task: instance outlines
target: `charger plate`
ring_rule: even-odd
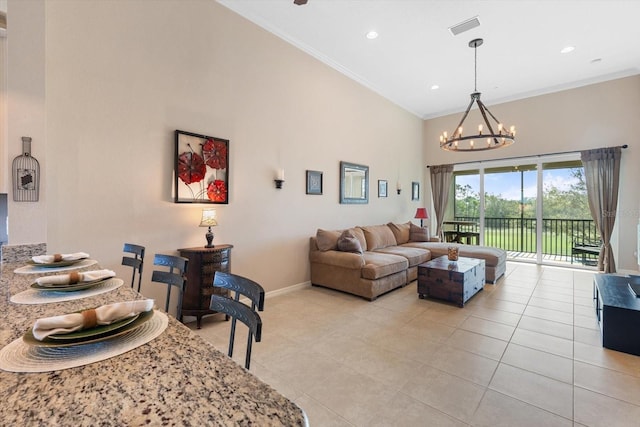
[[[47,291],[31,288],[11,296],[10,301],[17,304],[41,304],[62,302],[85,298],[108,292],[118,288],[124,284],[123,280],[118,278],[110,278],[98,284],[86,289],[73,292],[65,292]]]
[[[33,266],[45,268],[49,268],[64,267],[72,265],[78,263],[87,258],[83,258],[75,260],[60,261],[56,261],[48,263],[38,263],[32,260],[27,261],[28,264]]]
[[[14,270],[14,273],[19,274],[41,274],[54,272],[69,271],[93,265],[97,263],[97,260],[91,259],[83,259],[78,262],[76,262],[71,265],[63,266],[47,267],[43,267],[42,264],[37,264],[33,265],[29,264],[18,268]]]
[[[81,282],[70,285],[51,285],[49,286],[41,285],[36,282],[31,284],[31,288],[41,291],[48,292],[71,292],[86,289],[100,284],[109,279],[101,279],[85,282]]]
[[[77,331],[67,334],[59,334],[48,337],[41,341],[36,339],[33,334],[32,328],[25,332],[23,339],[27,344],[40,347],[51,347],[72,346],[81,345],[98,342],[110,339],[126,333],[142,325],[153,317],[153,310],[125,319],[109,325],[102,325],[90,329]]]
[[[105,360],[120,355],[145,344],[160,336],[168,326],[168,319],[166,314],[155,310],[149,320],[140,326],[124,334],[103,341],[92,343],[67,347],[38,347],[26,344],[21,336],[0,350],[0,369],[11,372],[48,372],[78,367]]]

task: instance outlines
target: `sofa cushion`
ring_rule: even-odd
[[[460,245],[459,250],[459,256],[484,259],[488,265],[493,266],[506,262],[507,254],[503,249],[483,246],[465,245]]]
[[[410,237],[410,228],[411,222],[400,224],[390,223],[386,224],[391,230],[394,235],[397,244],[400,245],[408,242]]]
[[[365,265],[362,267],[361,274],[364,279],[375,280],[408,269],[408,262],[405,257],[377,252],[364,252],[363,255]]]
[[[428,227],[419,227],[412,223],[410,223],[409,241],[430,241],[430,235]]]
[[[351,228],[343,231],[338,240],[337,246],[339,251],[345,252],[349,252],[362,254],[363,252],[362,247],[359,240],[355,236]]]
[[[359,241],[363,251],[367,251],[369,249],[368,248],[365,236],[363,230],[359,227],[355,227],[350,229],[353,233],[354,235]]]
[[[402,256],[406,258],[408,261],[409,268],[428,261],[431,259],[431,254],[429,250],[425,249],[407,246],[391,246],[375,250],[378,252]]]
[[[431,257],[436,258],[440,256],[447,255],[448,248],[452,246],[458,247],[459,251],[459,256],[464,257],[483,259],[486,261],[486,266],[494,267],[499,264],[503,264],[506,260],[506,252],[502,249],[484,246],[479,246],[453,243],[431,242],[409,242],[402,247],[417,247],[427,249],[431,252]]]
[[[338,240],[342,232],[341,230],[334,230],[330,231],[328,230],[318,229],[316,235],[316,240],[319,251],[337,250],[337,246]]]
[[[367,249],[365,250],[372,251],[378,249],[397,245],[394,234],[387,225],[378,225],[372,226],[359,227],[363,230],[366,241]]]

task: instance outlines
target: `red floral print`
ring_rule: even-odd
[[[205,143],[202,146],[202,152],[205,164],[213,169],[227,169],[226,157],[227,159],[227,147],[225,143],[211,139],[207,139]]]
[[[209,200],[216,202],[225,202],[227,198],[227,190],[225,181],[221,180],[215,180],[209,184],[207,189],[207,193]]]
[[[192,152],[183,152],[178,159],[178,176],[184,183],[189,184],[198,182],[205,178],[206,170],[206,166],[201,156]]]

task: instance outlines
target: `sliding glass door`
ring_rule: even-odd
[[[537,195],[537,168],[535,164],[523,164],[515,166],[492,167],[484,170],[484,182],[485,214],[484,225],[485,243],[490,246],[499,247],[511,252],[513,258],[526,258],[531,259],[537,257],[537,221],[536,217]]]
[[[476,223],[475,231],[480,235],[480,244],[506,249],[509,259],[542,263],[573,263],[588,265],[593,261],[583,256],[576,258],[575,246],[590,243],[596,234],[594,225],[589,213],[582,165],[576,154],[541,158],[507,160],[461,165],[455,165],[452,192],[454,202],[447,211],[446,221]]]

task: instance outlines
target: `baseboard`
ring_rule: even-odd
[[[298,284],[293,285],[283,288],[268,292],[265,294],[265,298],[270,298],[270,297],[282,295],[296,290],[303,289],[303,288],[311,286],[311,282],[310,281],[306,281]]]

